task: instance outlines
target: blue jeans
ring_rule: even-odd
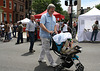
[[[12,39],[11,34],[12,33],[7,34],[9,35],[9,40],[11,40]]]
[[[34,36],[35,38],[34,32],[29,32],[29,36],[30,42],[30,48],[29,49],[30,51],[33,50],[34,42],[34,38],[35,40]]]
[[[14,29],[13,33],[13,37],[16,37],[16,31]]]
[[[98,32],[98,30],[93,30],[91,38],[91,41],[93,41],[93,37],[94,35],[94,40],[95,42]]]

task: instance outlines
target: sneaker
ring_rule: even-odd
[[[50,64],[51,67],[56,67],[58,65],[55,63]]]
[[[46,63],[46,60],[38,60],[38,62]]]

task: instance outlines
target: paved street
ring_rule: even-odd
[[[16,38],[14,38],[10,41],[12,42],[8,42],[4,43],[0,41],[0,71],[51,71],[55,70],[51,67],[50,67],[47,59],[46,57],[47,62],[46,64],[44,63],[40,63],[39,65],[38,60],[38,58],[40,53],[40,49],[42,47],[38,44],[41,44],[40,41],[35,42],[34,49],[37,51],[33,54],[28,53],[29,45],[29,43],[26,43],[25,39],[23,44],[15,45],[16,41]],[[79,55],[80,59],[82,63],[85,67],[85,71],[100,71],[100,43],[73,43],[78,45],[82,47],[83,47],[83,52],[80,54]],[[51,51],[52,54],[54,59],[58,64],[60,60],[59,59],[55,54]],[[74,65],[73,67],[68,70],[72,70],[74,69]]]

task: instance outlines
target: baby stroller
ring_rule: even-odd
[[[52,37],[52,49],[56,55],[58,55],[62,61],[59,65],[55,67],[54,71],[61,71],[65,68],[70,68],[74,63],[76,70],[74,71],[84,71],[84,67],[81,63],[78,56],[75,54],[81,53],[81,48],[83,47],[75,46],[74,47],[70,49],[66,48],[66,52],[62,52],[62,49],[66,43],[66,41],[64,41],[59,44],[55,42],[57,39],[57,37],[55,41]],[[76,60],[79,62],[77,63],[73,62]],[[71,41],[69,40],[71,39],[67,38],[67,41]],[[60,41],[61,37],[60,35],[60,39],[59,38],[58,36],[59,41]],[[63,36],[66,34],[62,34]],[[66,38],[62,37],[65,39],[66,39]]]

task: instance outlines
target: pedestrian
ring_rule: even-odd
[[[68,24],[67,26],[66,22],[63,23],[61,29],[62,27],[62,33],[64,33],[68,32]]]
[[[74,29],[75,27],[75,31],[77,31],[77,25],[75,21],[74,20],[73,27]],[[75,33],[76,33],[77,32],[75,32]]]
[[[10,40],[12,39],[11,35],[13,30],[13,25],[11,21],[9,24],[10,29],[8,33]]]
[[[13,25],[13,37],[16,37],[16,32],[17,26],[15,22]]]
[[[94,35],[94,40],[95,42],[98,32],[98,28],[99,26],[98,21],[95,21],[95,25],[94,23],[92,27],[93,31],[91,37],[91,41],[93,41],[93,37]]]
[[[60,27],[58,22],[56,20],[56,24],[57,32],[59,32],[59,27]]]
[[[19,22],[18,25],[18,30],[17,28],[18,33],[17,42],[16,44],[20,44],[19,43],[21,39],[21,43],[23,43],[23,27],[22,22]]]
[[[76,19],[76,33],[78,29],[78,21]]]
[[[30,43],[30,45],[29,52],[32,53],[36,51],[34,50],[33,49],[35,38],[35,28],[37,25],[36,26],[37,23],[34,16],[32,14],[30,17],[30,21],[28,22],[26,27],[27,37],[29,37]]]
[[[9,25],[7,21],[5,21],[5,23],[4,27],[5,31],[4,30],[5,34],[5,38],[4,42],[9,42],[10,40],[8,32],[10,31],[10,29]]]
[[[51,39],[50,34],[53,34],[54,31],[57,35],[56,24],[56,19],[54,15],[53,15],[55,8],[56,7],[52,4],[49,4],[47,8],[47,13],[43,15],[42,16],[40,22],[40,38],[42,42],[42,48],[39,59],[38,61],[41,62],[46,62],[46,60],[44,60],[45,55],[45,53],[47,57],[50,64],[50,66],[55,67],[57,65],[54,61],[50,53],[50,37]]]
[[[1,24],[3,23],[0,23],[0,38],[1,40],[2,33]]]
[[[4,29],[5,31],[4,26],[4,22],[1,23],[1,24],[2,36],[3,38],[4,36]]]

